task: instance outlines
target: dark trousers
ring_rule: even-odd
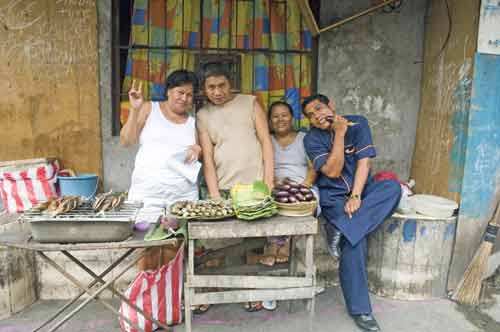
[[[351,220],[344,211],[346,198],[342,197],[326,206],[322,206],[323,214],[329,223],[337,227],[344,236],[341,244],[342,254],[339,267],[340,281],[347,309],[351,315],[368,314],[372,312],[368,291],[368,286],[366,266],[367,245],[366,236],[383,223],[386,218],[392,214],[398,203],[401,195],[401,187],[397,181],[390,180],[377,182],[372,181],[366,184],[362,197],[362,201],[360,209],[354,213]]]

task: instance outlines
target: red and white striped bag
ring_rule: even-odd
[[[157,270],[149,271],[142,271],[129,286],[124,295],[133,303],[147,314],[151,315],[155,319],[166,325],[174,325],[182,322],[181,302],[183,286],[183,269],[184,243],[179,248],[174,259]],[[146,332],[151,332],[157,329],[157,325],[146,319],[139,313],[125,302],[123,300],[119,312]],[[120,317],[120,325],[123,332],[139,332],[133,327]]]
[[[20,213],[31,208],[40,202],[45,201],[53,197],[58,197],[55,184],[56,184],[59,165],[57,161],[22,170],[2,171],[0,168],[0,191],[3,203],[8,213]]]

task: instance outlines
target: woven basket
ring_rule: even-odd
[[[317,199],[312,201],[301,202],[293,203],[284,203],[276,202],[278,209],[278,214],[285,216],[306,216],[313,215],[318,203]]]

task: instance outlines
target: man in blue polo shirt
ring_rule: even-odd
[[[311,129],[304,139],[304,146],[309,157],[319,175],[316,182],[320,192],[320,203],[323,215],[326,219],[327,244],[330,254],[340,256],[339,272],[341,285],[347,309],[358,327],[365,331],[380,331],[378,324],[373,316],[368,291],[366,265],[366,236],[376,229],[391,214],[398,204],[401,194],[400,183],[391,180],[375,182],[370,175],[370,161],[376,154],[367,120],[362,116],[340,116],[336,114],[334,104],[326,96],[319,94],[305,98],[302,105],[303,112],[310,121]]]

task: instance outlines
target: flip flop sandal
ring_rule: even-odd
[[[211,305],[205,304],[203,305],[198,305],[191,311],[195,314],[200,315],[205,313],[209,310],[210,306]]]
[[[277,301],[275,300],[271,300],[267,301],[263,301],[262,304],[263,309],[267,310],[268,311],[275,311],[277,308]]]
[[[262,302],[260,301],[256,301],[258,302],[246,302],[243,307],[244,307],[245,311],[250,312],[256,312],[262,310]]]

